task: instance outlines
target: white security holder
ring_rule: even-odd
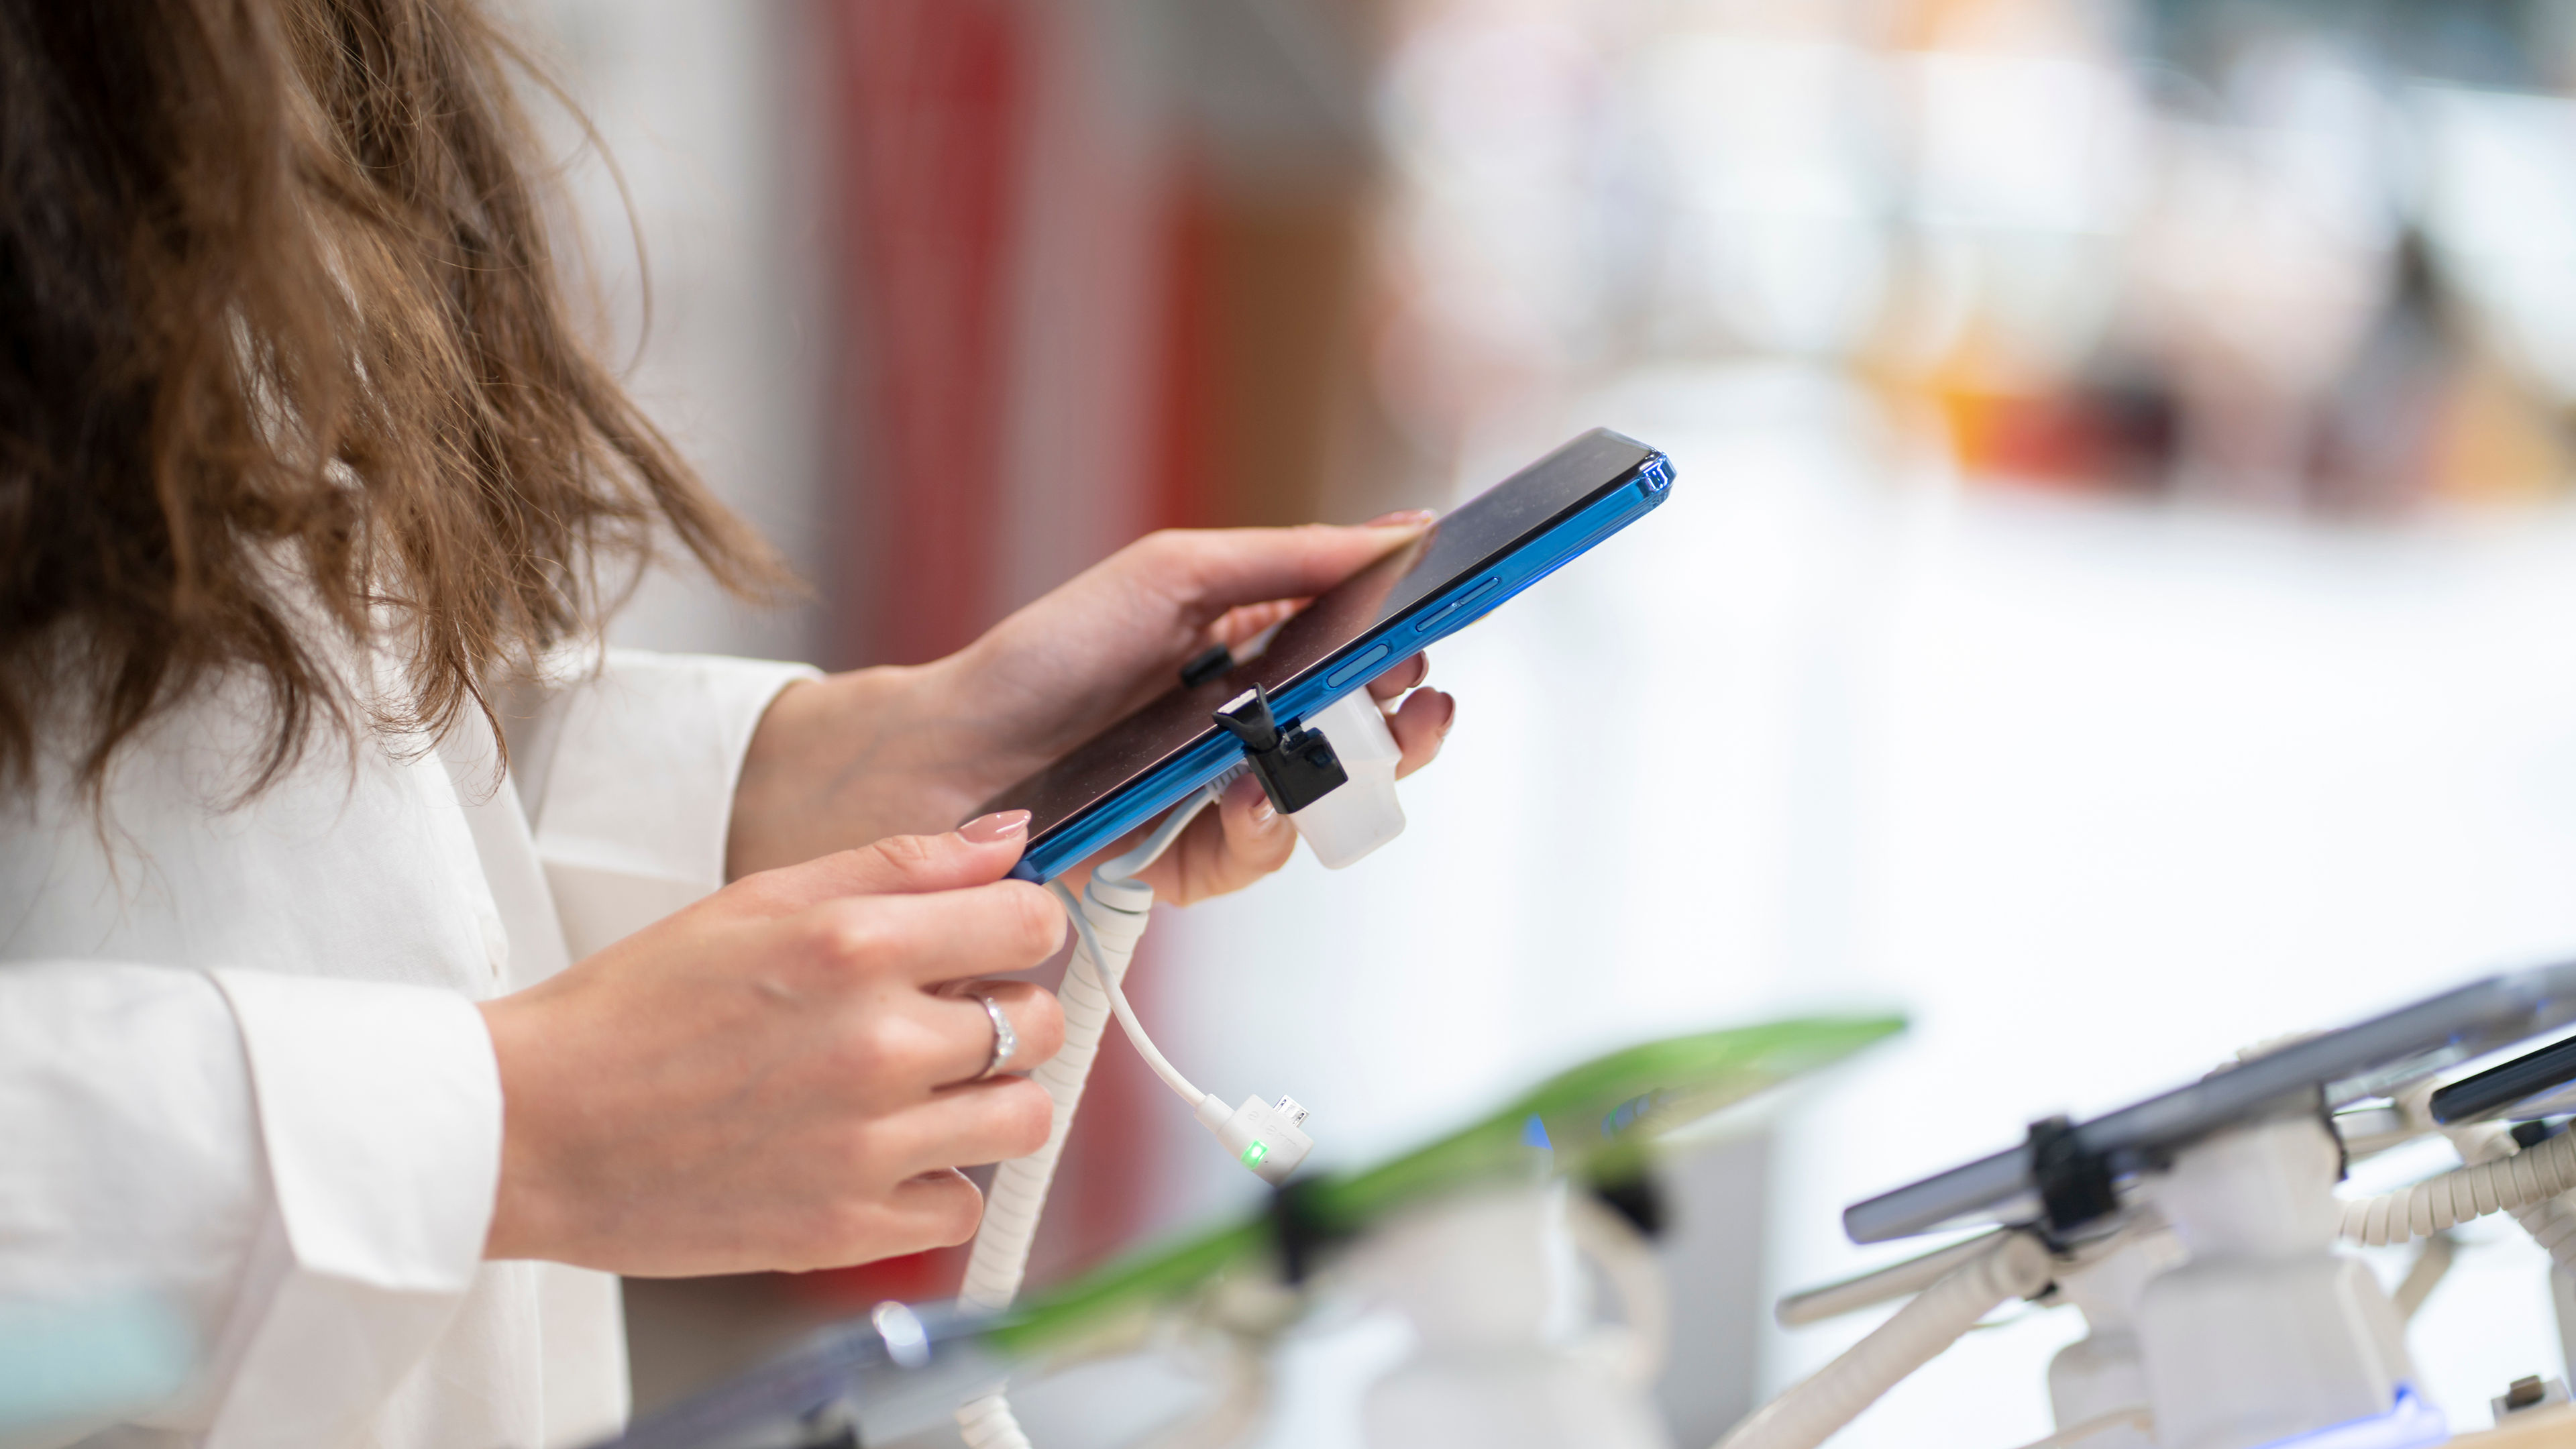
[[[2136,1326],[2139,1301],[2150,1282],[2188,1259],[2177,1233],[2145,1217],[2115,1237],[2098,1256],[2061,1266],[2046,1302],[2064,1302],[2077,1308],[2087,1322],[2087,1335],[2061,1349],[2048,1364],[2047,1381],[2054,1423],[2061,1432],[2085,1425],[2101,1425],[2084,1436],[2085,1449],[2157,1449],[2149,1424],[2151,1395]]]
[[[1412,1354],[1366,1392],[1361,1412],[1366,1443],[1381,1449],[1674,1449],[1651,1390],[1662,1368],[1669,1313],[1662,1267],[1638,1232],[1590,1193],[1558,1180],[1456,1194],[1409,1212],[1373,1234],[1335,1274],[1356,1296],[1395,1308],[1417,1334]],[[1593,1266],[1616,1299],[1624,1324],[1591,1321],[1580,1263]]]
[[[2191,1255],[2191,1261],[2156,1277],[2139,1296],[2135,1323],[2150,1392],[2157,1449],[2257,1449],[2328,1431],[2372,1449],[2407,1449],[2448,1439],[2446,1418],[2417,1393],[2398,1315],[2363,1262],[2334,1251],[2342,1210],[2333,1193],[2341,1164],[2338,1146],[2318,1116],[2302,1115],[2218,1133],[2184,1149],[2149,1191]]]

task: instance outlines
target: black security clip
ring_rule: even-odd
[[[1347,773],[1324,735],[1302,727],[1293,719],[1283,728],[1274,718],[1265,691],[1257,684],[1213,713],[1216,723],[1242,742],[1247,759],[1272,803],[1281,814],[1295,815],[1348,781]]]
[[[2078,1129],[2063,1114],[2031,1123],[2027,1142],[2030,1174],[2040,1194],[2045,1225],[2052,1239],[2067,1240],[2097,1226],[2119,1209],[2119,1201],[2114,1177],[2104,1157],[2084,1146]]]

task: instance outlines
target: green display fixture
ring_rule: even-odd
[[[1391,1214],[1442,1195],[1529,1174],[1534,1120],[1542,1129],[1557,1172],[1606,1187],[1642,1174],[1663,1134],[1836,1063],[1905,1029],[1901,1015],[1796,1018],[1645,1042],[1569,1068],[1461,1129],[1375,1166],[1298,1180],[1286,1190],[1282,1211],[1256,1216],[1142,1251],[1036,1296],[983,1338],[1007,1358],[1078,1349],[1087,1338],[1116,1336],[1137,1317],[1181,1300],[1229,1273],[1249,1269],[1276,1274],[1283,1221],[1323,1242],[1353,1237]]]

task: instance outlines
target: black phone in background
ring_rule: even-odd
[[[2113,1186],[2123,1186],[2163,1168],[2175,1153],[2214,1133],[2286,1113],[2311,1114],[2385,1096],[2398,1084],[2576,1023],[2576,964],[2559,964],[2479,980],[2343,1028],[2313,1036],[2083,1123],[2047,1124],[2053,1145],[2034,1140],[1847,1207],[1843,1219],[1850,1241],[1867,1244],[1972,1224],[2039,1221],[2045,1217],[2043,1155],[2072,1153],[2099,1164]]]

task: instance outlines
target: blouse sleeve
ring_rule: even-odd
[[[734,789],[751,739],[765,710],[783,688],[820,673],[804,665],[611,649],[594,675],[563,686],[547,702],[533,730],[513,732],[513,766],[570,955],[576,960],[711,893],[722,885]]]
[[[0,1174],[0,1300],[83,1307],[141,1294],[174,1310],[195,1342],[199,1386],[136,1422],[206,1432],[210,1444],[344,1441],[444,1329],[477,1273],[497,1182],[501,1121],[497,1071],[479,1013],[464,997],[427,987],[112,963],[32,961],[0,969],[0,1121],[8,1124],[11,1170]]]

